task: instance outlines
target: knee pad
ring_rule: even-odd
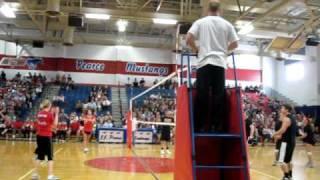
[[[311,156],[312,154],[312,152],[307,152],[307,154]]]

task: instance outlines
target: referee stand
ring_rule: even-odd
[[[250,180],[248,160],[248,154],[246,142],[245,127],[243,116],[241,93],[241,89],[237,85],[237,76],[236,72],[234,54],[232,56],[234,69],[235,87],[226,89],[226,104],[228,107],[228,117],[223,121],[226,128],[226,133],[196,133],[194,130],[194,99],[197,93],[193,88],[191,79],[192,77],[191,62],[191,57],[196,55],[188,53],[181,53],[181,61],[180,86],[177,91],[177,110],[176,131],[175,162],[174,179],[177,180],[231,180]],[[187,85],[183,85],[183,79],[184,75],[183,70],[186,65],[187,67]],[[187,64],[184,66],[184,58],[187,58]]]

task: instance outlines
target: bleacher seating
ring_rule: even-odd
[[[77,85],[76,85],[74,89],[69,90],[61,89],[59,93],[59,94],[64,96],[65,102],[65,104],[64,109],[65,113],[69,114],[72,112],[76,112],[75,108],[77,101],[79,101],[84,102],[88,100],[91,90],[93,86]],[[111,101],[111,91],[109,87],[107,91],[107,96],[110,101]],[[106,112],[101,111],[96,113],[99,115]],[[108,110],[111,112],[111,109]]]
[[[262,109],[262,111],[264,111],[267,115],[271,113],[272,112],[269,106],[270,100],[271,99],[266,96],[260,96],[260,95],[256,93],[246,92],[245,95],[249,98],[250,102],[252,102],[255,106],[263,108]]]

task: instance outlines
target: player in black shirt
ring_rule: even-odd
[[[161,139],[160,137],[161,145],[161,155],[164,155],[165,153],[165,148],[167,154],[171,154],[170,149],[169,151],[169,146],[171,139],[171,126],[169,125],[161,125],[160,128]],[[162,122],[167,123],[172,123],[174,122],[174,118],[167,113],[166,114],[162,119]]]
[[[283,180],[291,180],[292,178],[292,163],[291,163],[295,147],[297,126],[296,121],[292,113],[293,111],[292,107],[289,105],[282,105],[281,107],[280,114],[280,118],[282,123],[281,127],[278,131],[273,134],[274,138],[279,139],[281,139],[281,145],[279,155],[278,162],[282,163],[281,168],[284,174]]]
[[[307,152],[308,158],[308,162],[306,166],[310,168],[312,168],[314,167],[312,155],[312,151],[314,144],[315,146],[316,141],[314,136],[314,132],[313,128],[311,124],[312,119],[307,117],[304,117],[303,122],[303,131],[300,131],[300,134],[305,147]]]

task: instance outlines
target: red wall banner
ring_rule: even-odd
[[[1,59],[0,64],[0,68],[11,69],[32,70],[55,71],[73,72],[90,73],[115,74],[133,75],[154,76],[167,76],[176,70],[176,65],[172,64],[158,64],[139,62],[108,61],[97,60],[83,59],[54,58],[40,58],[24,57],[25,61],[25,66],[12,66],[4,64],[4,57],[0,55]],[[261,70],[236,69],[238,80],[242,81],[246,81],[261,82]],[[233,69],[228,69],[226,72],[226,78],[229,80],[234,80],[234,76]],[[193,77],[195,77],[195,73],[193,73]]]

